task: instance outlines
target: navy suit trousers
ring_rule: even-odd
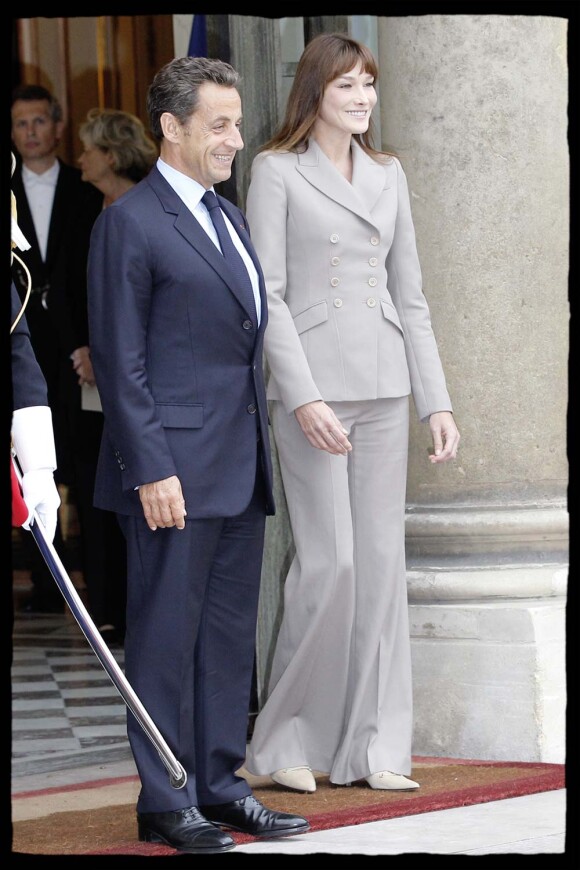
[[[247,781],[235,773],[245,762],[247,727],[255,649],[256,627],[265,524],[265,497],[261,470],[254,494],[245,511],[236,517],[187,520],[183,531],[175,528],[150,530],[143,518],[119,516],[128,546],[128,589],[125,661],[127,678],[187,775],[187,783],[183,789],[174,789],[157,751],[133,715],[128,711],[128,733],[142,785],[137,805],[138,813],[163,812],[195,805],[225,803],[251,794]]]

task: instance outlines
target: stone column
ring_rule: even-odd
[[[304,17],[304,29],[305,45],[315,37],[323,33],[329,33],[333,32],[348,33],[348,16],[340,15],[335,16],[320,16]]]
[[[429,429],[413,418],[408,483],[407,550],[414,675],[416,754],[480,758],[560,762],[564,761],[565,667],[564,643],[568,540],[566,435],[568,334],[569,157],[567,143],[567,21],[556,17],[487,15],[382,17],[379,22],[380,110],[383,147],[398,154],[408,178],[425,289],[462,439],[458,461],[441,468],[428,463]]]
[[[236,187],[219,191],[243,208],[245,204],[245,198],[249,184],[251,164],[259,148],[271,135],[277,123],[281,93],[280,38],[278,22],[274,19],[242,15],[208,16],[208,42],[211,56],[230,62],[241,75],[240,90],[244,120],[241,130],[245,148],[236,155],[231,181]]]

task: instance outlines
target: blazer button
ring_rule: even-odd
[[[252,403],[247,406],[247,412],[252,415],[256,413],[257,408],[255,404],[253,403]]]
[[[336,298],[333,303],[334,307],[338,308],[342,307],[343,303],[342,299],[338,298]]]
[[[333,266],[339,265],[340,261],[340,258],[336,256],[335,256],[331,258],[331,261],[330,261]]]
[[[251,320],[247,319],[242,322],[243,329],[247,330],[251,330],[253,328],[253,324]]]
[[[367,306],[372,308],[376,306],[376,299],[372,297],[369,297],[367,300]]]
[[[379,238],[375,236],[374,236],[370,238],[370,243],[374,246],[378,245],[379,243]]]
[[[376,267],[378,263],[378,259],[375,257],[371,257],[369,260],[369,265],[373,267]]]
[[[336,244],[339,240],[339,236],[337,233],[333,233],[330,237],[330,242],[334,244]]]
[[[368,281],[369,286],[373,287],[377,285],[377,278],[373,276],[371,276]]]
[[[330,281],[331,285],[334,287],[335,287],[340,283],[338,277],[333,277]]]

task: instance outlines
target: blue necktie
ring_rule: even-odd
[[[216,196],[212,191],[208,190],[204,193],[202,200],[208,211],[217,233],[223,255],[236,278],[246,310],[255,317],[257,326],[257,315],[254,294],[250,278],[245,263],[234,245],[227,227]]]

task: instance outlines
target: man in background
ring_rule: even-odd
[[[80,390],[74,368],[74,360],[82,351],[75,334],[74,319],[66,304],[66,282],[72,243],[88,248],[90,228],[101,208],[102,198],[93,186],[82,181],[80,170],[65,163],[56,156],[64,127],[61,107],[57,99],[44,87],[37,85],[22,85],[14,90],[11,103],[12,141],[19,158],[12,179],[12,188],[16,201],[19,225],[31,247],[20,254],[31,275],[33,288],[25,311],[33,349],[47,384],[48,402],[52,410],[58,465],[56,483],[70,486],[74,497],[74,473],[71,458],[75,440],[74,415],[70,413],[71,404],[80,404]],[[23,542],[31,569],[32,595],[22,608],[29,612],[62,612],[65,603],[38,552],[26,535]],[[12,276],[20,297],[24,301],[29,278],[16,259],[12,268]],[[55,547],[66,567],[72,568],[67,555],[59,522],[55,536]]]

